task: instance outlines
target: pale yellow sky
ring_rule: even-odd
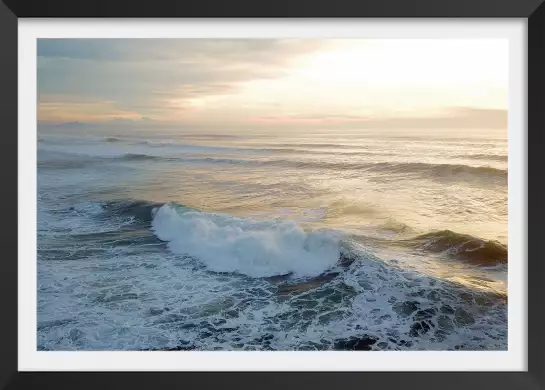
[[[141,40],[67,40],[40,40],[38,44],[38,119],[43,123],[80,122],[105,123],[115,118],[138,121],[143,117],[149,122],[211,127],[264,126],[356,127],[388,122],[403,126],[403,120],[441,118],[465,125],[487,121],[493,127],[505,125],[508,100],[508,44],[506,40],[399,39],[293,40],[197,40],[193,39]]]

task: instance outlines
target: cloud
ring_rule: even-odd
[[[39,96],[38,113],[38,120],[45,123],[47,122],[51,123],[85,121],[104,121],[116,118],[130,118],[134,119],[143,117],[139,113],[119,108],[114,100],[100,100],[89,98],[74,98],[73,96],[55,95]]]
[[[431,113],[427,116],[403,115],[393,115],[382,117],[375,117],[352,115],[305,115],[297,114],[276,116],[272,115],[255,117],[250,120],[255,124],[278,125],[289,125],[296,126],[309,125],[327,127],[333,125],[340,127],[350,128],[395,129],[441,129],[474,128],[506,129],[508,122],[508,111],[501,109],[490,109],[466,107],[451,107],[438,112]]]
[[[39,39],[37,51],[39,57],[74,59],[83,59],[97,61],[145,62],[154,61],[175,61],[188,64],[195,63],[204,64],[209,63],[230,65],[235,64],[282,64],[290,60],[291,56],[312,52],[323,47],[326,43],[322,40],[296,39]]]
[[[504,128],[507,124],[507,111],[479,109],[470,107],[505,107],[507,88],[503,80],[503,44],[499,44],[417,40],[388,41],[286,39],[39,39],[38,44],[38,117],[42,123],[81,122],[107,123],[115,126],[142,124],[141,117],[150,118],[155,126],[220,127],[230,128],[260,126],[264,128],[278,126],[368,128],[442,128],[473,127]]]
[[[251,80],[278,77],[293,58],[315,51],[325,43],[315,40],[250,40],[150,39],[39,39],[38,44],[38,92],[40,104],[56,95],[73,96],[75,100],[90,99],[96,101],[114,101],[117,110],[138,113],[145,116],[156,117],[167,114],[171,117],[181,110],[192,108],[191,101],[206,96],[222,95],[233,93],[241,83]],[[42,110],[52,112],[52,104]],[[64,99],[64,103],[69,103],[69,99]]]

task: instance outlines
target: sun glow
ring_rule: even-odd
[[[147,62],[136,62],[131,66],[142,80],[148,73],[160,83],[151,93],[145,93],[145,87],[135,83],[138,93],[129,95],[121,90],[111,90],[111,82],[104,85],[104,94],[112,94],[116,97],[102,96],[100,100],[113,101],[111,111],[120,112],[127,117],[148,117],[160,121],[208,125],[237,126],[260,124],[289,126],[297,124],[312,125],[355,125],[359,121],[374,118],[430,117],[441,113],[446,109],[458,107],[505,110],[507,106],[508,46],[506,40],[406,39],[344,39],[334,40],[283,40],[276,44],[291,50],[275,53],[269,50],[271,41],[253,42],[251,47],[259,48],[262,44],[267,50],[245,53],[234,53],[224,50],[214,54],[214,61],[196,58],[194,62],[173,58],[168,77]],[[89,71],[119,72],[109,68],[117,64],[98,61]],[[55,114],[48,105],[42,105],[41,117],[53,118]],[[86,91],[102,92],[96,85],[84,86]],[[106,77],[97,75],[94,80],[106,83]],[[51,66],[52,61],[43,62],[43,66]],[[157,66],[166,67],[162,59]],[[60,118],[65,114],[58,109]],[[184,63],[185,69],[178,68]]]
[[[429,115],[440,111],[447,107],[465,106],[503,109],[507,107],[507,47],[503,41],[493,40],[450,41],[438,40],[386,40],[382,41],[336,41],[326,49],[300,58],[279,78],[254,80],[241,85],[238,91],[222,104],[256,107],[253,111],[267,112],[266,117],[270,119],[271,115],[286,119],[290,117],[297,121],[327,114],[330,121],[333,116],[343,116],[346,122],[352,116],[360,117]],[[294,110],[299,115],[291,115]]]

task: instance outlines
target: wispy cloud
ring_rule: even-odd
[[[387,129],[391,128],[424,129],[489,128],[506,129],[508,119],[507,110],[497,109],[483,109],[467,107],[453,107],[426,116],[404,115],[393,115],[386,117],[376,117],[352,115],[305,115],[297,114],[277,116],[272,115],[255,117],[251,119],[255,124],[280,125],[311,125],[323,127],[334,125],[345,127],[360,128]]]
[[[399,40],[386,41],[294,39],[275,40],[247,39],[224,40],[182,39],[39,39],[38,44],[38,119],[50,123],[67,121],[104,122],[120,117],[130,121],[148,117],[157,122],[185,124],[193,126],[293,126],[297,125],[365,127],[420,126],[478,126],[495,128],[505,126],[506,116],[493,110],[485,111],[487,107],[506,109],[507,94],[505,53],[507,46],[502,42]],[[437,110],[457,106],[474,107],[445,111],[438,114]],[[404,111],[417,113],[406,116]]]
[[[185,39],[181,40],[129,39],[43,39],[38,41],[38,90],[40,106],[41,113],[52,113],[52,96],[71,96],[79,102],[83,98],[98,101],[114,101],[118,110],[130,112],[136,111],[142,115],[153,116],[164,115],[169,107],[178,110],[184,108],[184,103],[204,96],[221,95],[233,92],[239,84],[249,80],[278,77],[294,57],[315,51],[324,44],[317,41],[287,40],[203,40]],[[73,107],[82,105],[74,102]]]

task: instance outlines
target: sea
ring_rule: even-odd
[[[182,129],[94,130],[83,125],[74,130],[38,130],[37,165],[37,339],[38,350],[233,350],[250,351],[273,350],[368,350],[507,350],[508,179],[507,130],[471,129],[364,129],[204,131]]]

